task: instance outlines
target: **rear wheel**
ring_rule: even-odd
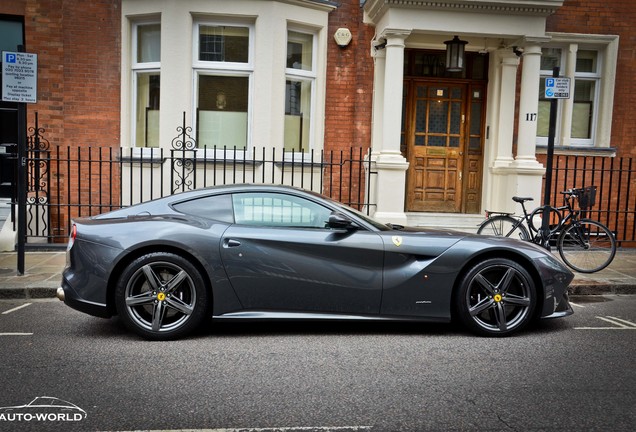
[[[185,336],[197,327],[202,321],[207,311],[207,293],[203,279],[197,269],[180,255],[159,252],[145,255],[130,263],[123,272],[117,284],[115,296],[117,311],[128,328],[147,339],[156,340],[168,340]]]
[[[479,227],[476,234],[497,236],[514,238],[529,241],[530,237],[526,228],[516,219],[512,217],[504,215],[495,215],[485,220]]]
[[[524,328],[532,319],[536,303],[536,290],[532,279],[528,272],[517,262],[503,258],[493,258],[477,264],[465,274],[460,283],[456,298],[456,307],[460,318],[467,328],[476,334],[488,336],[507,336]]]
[[[560,255],[564,263],[576,271],[583,273],[591,273],[599,271],[608,266],[612,261],[616,253],[616,241],[612,232],[604,225],[596,221],[583,219],[570,225],[564,229],[558,239],[557,247]]]

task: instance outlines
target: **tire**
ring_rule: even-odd
[[[118,313],[127,327],[139,335],[150,340],[170,340],[182,337],[190,333],[199,326],[207,313],[208,295],[206,286],[200,273],[194,266],[181,256],[172,253],[158,252],[144,255],[130,263],[123,272],[116,286],[115,300]]]
[[[537,300],[536,290],[532,277],[521,265],[512,260],[504,258],[493,258],[477,264],[473,267],[462,277],[455,297],[456,303],[456,310],[461,321],[473,333],[484,336],[508,336],[523,329],[533,318]]]
[[[504,215],[496,215],[486,219],[479,227],[477,231],[477,234],[485,235],[502,236],[528,241],[530,240],[530,236],[526,228],[521,224],[513,230],[513,228],[518,222],[518,220],[512,217]]]
[[[606,267],[611,263],[615,256],[617,247],[615,238],[613,234],[605,225],[593,220],[583,219],[568,226],[563,230],[558,239],[557,246],[560,255],[565,264],[577,272],[586,273],[598,272]]]

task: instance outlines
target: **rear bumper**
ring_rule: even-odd
[[[105,318],[109,318],[113,315],[109,311],[106,304],[97,303],[89,301],[80,297],[72,287],[68,283],[64,277],[62,281],[62,286],[57,289],[57,298],[63,301],[68,306],[79,311],[93,316]]]

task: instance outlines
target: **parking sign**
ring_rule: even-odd
[[[545,79],[545,98],[550,99],[570,99],[570,78],[559,78],[551,77]]]
[[[37,54],[23,53],[2,51],[2,101],[8,102],[37,103]]]

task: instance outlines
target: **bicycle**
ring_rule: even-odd
[[[595,205],[596,193],[596,185],[583,188],[569,189],[560,193],[564,196],[565,205],[559,207],[545,206],[540,206],[528,213],[525,206],[525,202],[532,201],[532,197],[520,197],[516,196],[512,198],[515,202],[521,204],[524,216],[515,216],[514,213],[491,211],[486,210],[486,220],[480,224],[477,233],[482,234],[517,238],[538,244],[549,250],[555,243],[560,256],[564,263],[574,270],[583,273],[592,273],[597,272],[607,267],[615,257],[617,247],[615,237],[608,227],[597,221],[585,217],[587,211]],[[547,209],[551,223],[547,233],[542,231],[542,223],[537,227],[534,221],[542,219]],[[575,210],[574,203],[578,200],[579,210]]]

